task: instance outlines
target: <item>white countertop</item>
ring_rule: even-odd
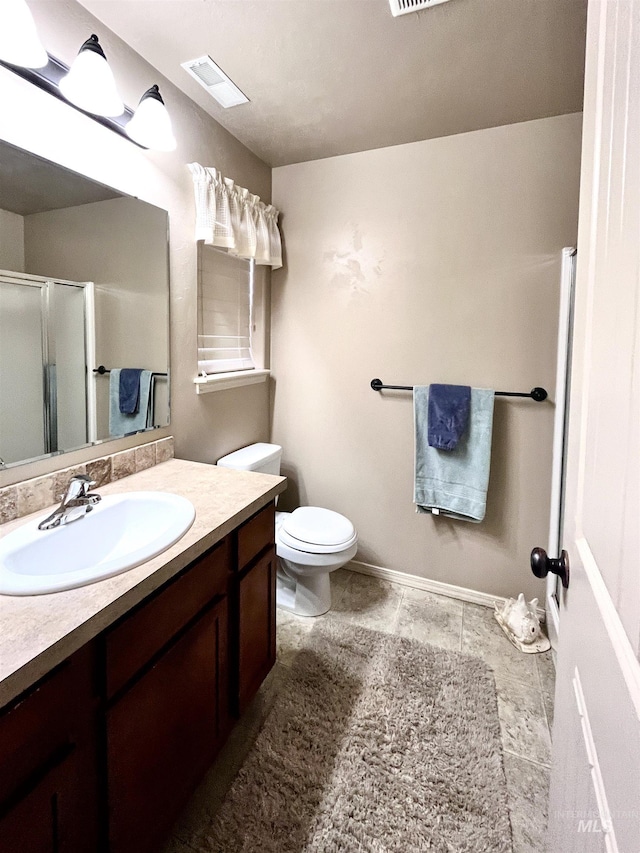
[[[286,488],[286,478],[277,476],[233,470],[200,463],[173,459],[100,488],[98,492],[104,495],[146,490],[171,492],[189,498],[196,510],[196,518],[192,526],[177,543],[161,554],[141,565],[111,578],[72,590],[37,596],[0,596],[0,709],[186,566],[223,538]],[[0,526],[0,538],[35,518],[44,518],[52,511],[52,507]]]

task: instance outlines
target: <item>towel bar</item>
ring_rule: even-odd
[[[98,373],[99,375],[103,375],[111,372],[111,370],[104,367],[104,365],[100,365],[99,367],[93,369],[93,373]],[[152,372],[152,376],[160,376],[165,377],[169,375],[166,373],[156,372]]]
[[[539,387],[535,387],[529,392],[516,392],[496,391],[495,396],[504,396],[530,398],[538,402],[544,401],[548,396],[546,389]],[[375,378],[370,383],[372,390],[379,391],[384,389],[397,390],[413,391],[413,386],[387,385],[382,383],[381,379]]]

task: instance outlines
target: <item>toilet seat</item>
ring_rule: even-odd
[[[300,507],[290,514],[283,514],[277,532],[279,541],[288,547],[302,552],[320,554],[333,554],[350,549],[357,542],[357,534],[353,525],[347,518],[336,512],[318,507]]]

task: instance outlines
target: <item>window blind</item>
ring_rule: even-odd
[[[253,261],[239,258],[205,244],[199,244],[198,333],[198,370],[200,375],[251,369],[255,368],[251,346],[253,279]]]

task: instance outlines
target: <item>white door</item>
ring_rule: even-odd
[[[590,853],[595,850],[640,853],[640,249],[640,0],[589,0],[579,236],[563,546],[568,551],[571,575],[569,588],[562,594],[549,818],[549,853]]]
[[[576,249],[567,247],[562,252],[556,381],[552,478],[548,554],[553,555],[559,554],[561,545],[564,501],[566,482],[566,448],[569,409],[569,393],[574,310],[576,253]],[[562,589],[560,577],[551,573],[547,577],[545,603],[547,632],[554,652],[557,652],[559,631],[559,612]]]

